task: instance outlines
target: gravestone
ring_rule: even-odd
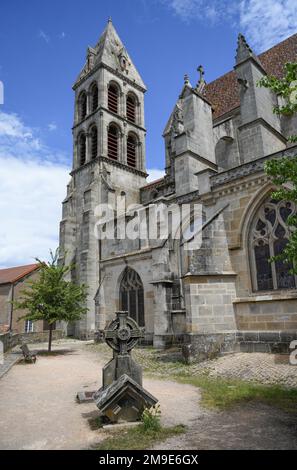
[[[107,363],[103,369],[103,386],[94,395],[94,400],[102,415],[106,417],[113,423],[120,421],[136,421],[140,419],[143,411],[146,407],[151,407],[157,403],[157,399],[154,397],[142,387],[142,368],[131,358],[131,352],[138,342],[140,338],[144,338],[144,329],[139,327],[135,321],[125,312],[120,311],[116,313],[116,319],[111,322],[103,332],[103,336],[106,342],[113,350],[113,359]]]

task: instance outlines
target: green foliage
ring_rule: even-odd
[[[289,115],[293,115],[297,110],[297,63],[285,63],[285,75],[283,78],[279,79],[274,76],[265,76],[258,82],[258,86],[260,86],[268,88],[278,95],[278,96],[283,98],[283,104],[279,105],[275,105],[273,110],[275,114]]]
[[[39,265],[39,279],[27,282],[28,287],[22,290],[20,300],[13,302],[15,309],[27,309],[27,313],[19,319],[30,320],[34,322],[40,320],[46,320],[50,326],[57,321],[71,322],[79,319],[88,309],[83,305],[87,296],[87,287],[84,285],[77,285],[65,279],[67,275],[72,271],[73,265],[66,266],[58,261],[59,253],[57,249],[54,255],[51,250],[51,261],[47,263],[36,259]]]
[[[160,430],[161,426],[160,420],[161,418],[161,414],[160,405],[158,404],[150,408],[147,408],[143,411],[141,419],[142,420],[142,424],[144,431],[150,431],[148,430],[156,431]]]

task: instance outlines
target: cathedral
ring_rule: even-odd
[[[290,273],[290,266],[280,261],[271,262],[270,258],[283,250],[289,236],[286,218],[297,211],[293,202],[272,200],[273,184],[265,174],[264,165],[267,160],[297,155],[296,145],[288,143],[288,136],[297,133],[297,118],[274,115],[273,108],[280,99],[269,90],[258,86],[258,81],[267,74],[282,77],[285,62],[295,62],[297,55],[297,33],[257,57],[242,34],[238,36],[234,69],[210,83],[205,83],[203,67],[198,68],[200,76],[197,84],[192,85],[186,75],[181,90],[163,133],[165,148],[165,177],[148,184],[146,171],[144,98],[146,87],[110,19],[96,47],[88,47],[86,62],[74,85],[73,165],[65,199],[60,227],[60,256],[66,263],[74,263],[71,280],[88,285],[88,312],[80,321],[68,326],[68,334],[83,339],[94,338],[113,317],[116,310],[126,310],[145,330],[145,343],[160,348],[182,343],[185,357],[203,359],[219,352],[248,351],[273,352],[287,350],[290,341],[297,338],[297,278]],[[146,215],[152,204],[179,205],[196,203],[202,206],[201,243],[195,248],[186,250],[183,240],[170,236],[161,240],[143,237],[102,239],[96,237],[96,209],[99,205],[124,198],[126,205],[138,205]],[[190,215],[187,223],[190,227],[193,222]]]

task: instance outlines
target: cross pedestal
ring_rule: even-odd
[[[142,388],[142,368],[131,358],[131,351],[136,345],[140,338],[144,338],[144,329],[139,327],[136,322],[132,318],[128,316],[128,312],[120,311],[116,313],[116,319],[111,322],[104,331],[103,335],[106,342],[113,350],[113,359],[107,363],[103,369],[103,387],[94,394],[95,402],[102,414],[109,418],[110,422],[127,421],[136,421],[140,418],[144,408],[152,406],[157,403],[156,399]]]

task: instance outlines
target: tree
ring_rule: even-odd
[[[77,285],[70,281],[65,280],[66,275],[73,269],[74,265],[67,265],[58,263],[58,256],[59,252],[57,249],[54,255],[50,250],[51,261],[47,263],[36,259],[39,265],[39,277],[37,280],[28,282],[28,287],[22,291],[22,295],[19,301],[12,302],[16,309],[25,309],[29,312],[18,320],[24,319],[33,321],[44,320],[48,322],[49,326],[49,332],[48,351],[51,351],[52,336],[53,326],[56,321],[61,321],[70,322],[80,319],[82,315],[87,314],[88,308],[84,306],[87,296],[87,289],[86,285]]]
[[[297,63],[285,63],[285,76],[281,79],[271,76],[265,76],[259,81],[258,85],[269,89],[276,93],[278,97],[279,104],[274,106],[273,112],[279,115],[291,117],[297,113]],[[273,182],[279,188],[271,194],[274,199],[292,201],[297,203],[297,156],[291,157],[284,157],[280,159],[273,159],[265,162],[264,169],[267,175],[271,177]],[[272,260],[281,260],[292,265],[291,273],[297,274],[297,215],[292,215],[287,218],[287,223],[290,229],[291,235],[287,244],[282,253],[273,258]],[[293,135],[288,138],[289,142],[293,143],[297,142],[297,135]]]

